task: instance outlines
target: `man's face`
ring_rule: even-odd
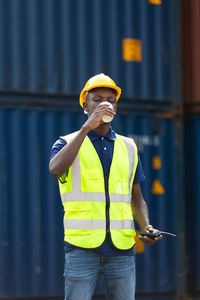
[[[88,93],[86,101],[84,104],[84,109],[88,112],[88,116],[90,116],[100,103],[106,101],[112,104],[114,110],[115,112],[117,108],[116,101],[116,97],[115,93],[112,89],[108,88],[97,88],[93,90],[92,90]]]

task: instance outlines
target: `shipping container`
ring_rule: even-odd
[[[102,72],[112,77],[121,88],[123,97],[140,100],[181,103],[180,86],[180,48],[181,44],[180,25],[181,4],[179,0],[61,0],[0,0],[0,91],[3,92],[70,95],[78,95],[88,78]]]
[[[51,108],[50,105],[34,107],[11,105],[15,100],[8,102],[6,106],[2,96],[0,100],[0,137],[1,141],[0,154],[0,291],[0,298],[7,297],[37,297],[45,296],[49,299],[53,296],[62,296],[64,292],[63,284],[63,233],[62,222],[63,212],[56,179],[49,174],[48,169],[51,148],[57,137],[79,129],[86,118],[81,109],[61,108]],[[159,229],[177,234],[177,238],[167,237],[153,247],[138,247],[136,259],[137,263],[137,289],[138,299],[175,299],[175,294],[182,291],[184,279],[184,272],[182,240],[183,236],[180,225],[183,220],[182,208],[182,190],[183,186],[181,175],[183,166],[181,162],[181,127],[174,115],[142,112],[135,112],[128,109],[119,109],[119,113],[113,121],[112,127],[119,133],[134,138],[137,144],[147,180],[142,185],[143,193],[149,207],[151,223]],[[101,275],[96,290],[96,299],[104,293]],[[24,99],[25,103],[32,103],[31,96]],[[71,103],[79,99],[71,99]]]
[[[194,299],[200,299],[200,259],[199,255],[200,247],[200,220],[199,216],[200,210],[200,186],[199,182],[200,174],[200,158],[199,154],[200,144],[200,115],[191,115],[186,117],[185,124],[185,157],[186,167],[185,171],[186,177],[186,216],[187,224],[186,222],[187,244],[188,272],[188,286],[189,290],[192,294],[198,297]]]
[[[190,1],[184,0],[183,11],[183,33],[184,31],[183,40],[183,51],[184,57],[183,61],[184,67],[184,96],[185,108],[187,113],[200,113],[200,87],[199,83],[200,79],[200,20],[199,16],[200,12],[200,0],[194,0]]]

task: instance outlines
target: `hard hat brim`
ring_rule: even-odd
[[[89,91],[94,89],[97,88],[109,88],[115,90],[117,92],[116,99],[116,103],[119,99],[121,94],[121,88],[117,87],[119,86],[107,85],[98,84],[94,85],[90,88],[86,90],[87,89],[83,89],[80,95],[80,104],[83,109],[83,104],[85,101],[86,92],[90,92]]]

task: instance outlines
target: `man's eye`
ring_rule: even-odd
[[[109,101],[107,102],[109,102],[113,104],[116,102],[115,98],[111,98],[107,100]]]

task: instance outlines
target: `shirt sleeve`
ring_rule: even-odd
[[[60,139],[57,140],[53,145],[51,151],[51,155],[50,160],[66,145],[66,141],[60,138]]]
[[[57,140],[53,145],[51,151],[51,155],[50,160],[54,157],[55,157],[56,154],[66,145],[66,141],[60,138],[60,139]],[[63,174],[59,179],[59,180],[61,183],[65,183],[66,181],[66,176],[68,176],[68,171],[67,169],[66,173]]]
[[[144,174],[144,173],[141,161],[139,155],[138,156],[138,163],[134,179],[133,184],[135,184],[143,182],[146,178]]]

